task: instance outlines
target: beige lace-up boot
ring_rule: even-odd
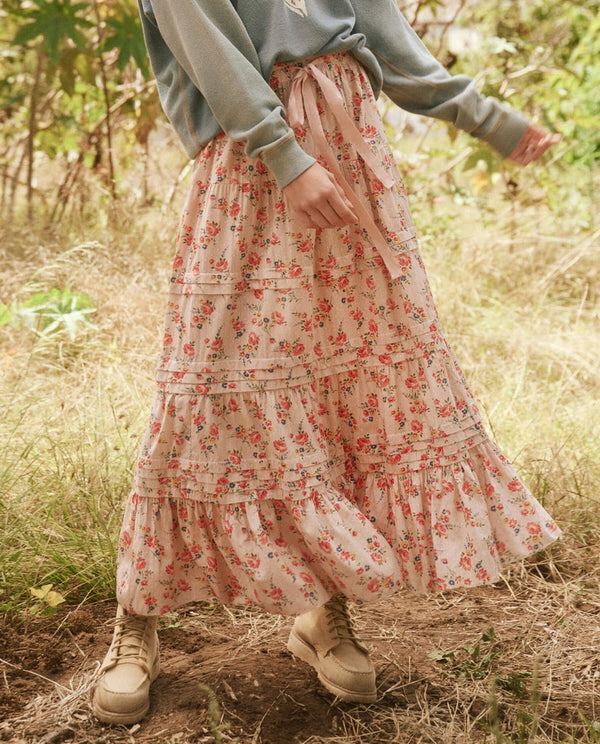
[[[129,614],[119,605],[115,622],[115,627],[112,642],[100,669],[100,676],[93,693],[92,708],[95,715],[101,722],[119,724],[133,724],[142,719],[149,709],[149,691],[151,682],[159,675],[159,645],[157,633],[157,618]]]
[[[296,617],[287,645],[289,651],[315,668],[322,684],[331,692],[344,701],[369,703],[376,701],[376,684],[374,668],[367,649],[357,639],[348,612],[345,598],[341,595],[334,595],[325,605],[302,615]]]

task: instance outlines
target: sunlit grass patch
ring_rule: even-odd
[[[0,551],[1,607],[6,610],[26,610],[33,602],[31,590],[50,583],[70,600],[111,596],[114,590],[115,541],[120,523],[122,505],[131,484],[132,470],[150,400],[174,225],[146,227],[143,211],[125,231],[122,221],[104,235],[105,243],[92,240],[71,245],[68,238],[55,237],[39,250],[18,244],[16,235],[7,234],[4,244],[6,259],[1,302],[14,313],[3,326],[0,344]],[[93,307],[93,323],[72,315]],[[33,322],[20,322],[28,312]],[[42,231],[30,241],[44,239]]]
[[[29,588],[51,583],[72,599],[107,596],[114,584],[114,540],[119,522],[121,505],[129,485],[139,432],[142,405],[137,392],[131,383],[127,392],[120,378],[118,391],[108,373],[82,383],[77,365],[65,377],[55,374],[24,382],[10,393],[11,400],[3,407],[2,432],[2,457],[0,469],[0,518],[2,522],[2,549],[0,553],[0,573],[5,591],[0,601],[5,609],[19,608],[27,600]]]

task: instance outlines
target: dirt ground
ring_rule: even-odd
[[[101,725],[91,716],[89,693],[97,667],[111,640],[112,603],[61,608],[52,618],[18,625],[5,619],[0,624],[0,741],[15,744],[186,744],[230,742],[241,744],[286,744],[412,742],[599,741],[588,737],[600,718],[599,606],[573,585],[565,585],[525,571],[496,586],[432,596],[400,594],[387,602],[353,611],[361,635],[368,636],[378,674],[379,701],[372,706],[341,704],[321,688],[312,669],[291,657],[284,647],[291,619],[270,616],[260,611],[195,605],[161,621],[162,671],[152,689],[150,714],[142,723],[128,728]],[[517,738],[524,726],[529,733],[526,739]]]

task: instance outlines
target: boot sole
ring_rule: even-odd
[[[320,682],[327,690],[342,700],[347,702],[368,703],[376,702],[377,696],[376,691],[370,692],[361,692],[344,688],[334,683],[321,673],[319,659],[315,649],[292,630],[288,639],[287,648],[293,655],[310,665],[316,670]]]
[[[150,708],[150,702],[148,698],[144,705],[136,710],[125,713],[119,713],[103,709],[96,702],[94,697],[92,700],[92,710],[95,717],[103,723],[121,725],[130,725],[139,722],[148,712]],[[160,670],[160,658],[158,654],[150,671],[149,679],[150,684],[158,677]]]

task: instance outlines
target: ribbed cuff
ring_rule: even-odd
[[[293,135],[282,140],[274,146],[266,150],[261,153],[261,158],[273,174],[277,181],[280,188],[282,189],[316,162],[314,158],[307,154],[300,146]]]
[[[505,109],[502,116],[494,130],[482,139],[496,149],[502,157],[506,158],[510,156],[517,146],[524,134],[531,125],[531,123],[518,113],[511,110]]]

